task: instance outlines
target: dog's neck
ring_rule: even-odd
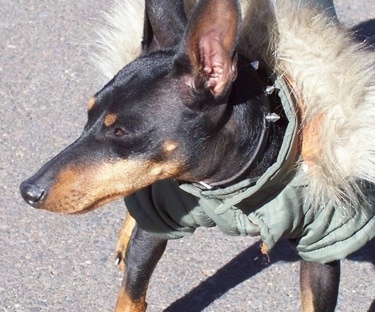
[[[203,188],[225,187],[247,178],[256,178],[262,175],[276,160],[285,130],[282,120],[274,124],[266,118],[275,106],[272,98],[268,98],[265,92],[267,84],[260,74],[250,67],[250,61],[240,58],[238,65],[238,76],[233,85],[227,104],[217,109],[216,114],[221,114],[221,119],[218,124],[218,128],[210,138],[204,141],[204,147],[201,149],[199,159],[194,160],[193,169],[189,170],[189,181],[201,184]]]

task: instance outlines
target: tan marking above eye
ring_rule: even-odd
[[[88,101],[87,105],[87,109],[88,111],[92,109],[95,104],[95,98],[93,97]]]
[[[167,141],[164,141],[162,145],[164,152],[168,153],[171,152],[177,148],[178,146],[177,142],[169,140],[165,140]]]
[[[117,115],[113,113],[108,113],[104,118],[104,125],[108,127],[114,124],[117,119]]]

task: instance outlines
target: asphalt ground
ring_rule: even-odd
[[[0,179],[0,312],[39,311],[111,311],[115,301],[121,277],[114,264],[113,253],[116,239],[125,211],[122,201],[117,201],[89,214],[78,216],[63,216],[29,208],[23,201],[18,192],[19,183],[38,169],[43,163],[78,137],[86,121],[86,104],[91,95],[105,83],[88,58],[94,46],[94,31],[100,23],[101,11],[109,5],[108,1],[68,0],[0,0]],[[259,254],[259,241],[255,238],[240,238],[224,236],[216,229],[199,229],[194,236],[170,242],[165,255],[159,264],[152,279],[148,297],[149,311],[284,311],[297,311],[299,307],[299,261],[285,242],[281,243],[270,255],[270,263]],[[342,262],[342,277],[337,311],[350,312],[375,311],[375,241]],[[336,0],[339,19],[358,32],[358,37],[375,36],[375,2],[371,0]]]

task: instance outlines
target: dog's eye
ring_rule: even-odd
[[[115,128],[114,131],[114,135],[117,137],[121,137],[125,135],[125,131],[123,129],[119,128]]]

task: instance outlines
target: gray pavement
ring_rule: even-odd
[[[86,119],[86,101],[105,82],[95,70],[88,59],[93,45],[94,30],[99,23],[101,10],[107,7],[108,1],[69,0],[51,1],[23,0],[0,0],[0,175],[2,184],[0,190],[0,312],[47,311],[112,311],[121,277],[114,264],[113,253],[117,235],[125,210],[121,201],[110,204],[94,212],[80,216],[62,216],[29,208],[18,195],[18,185],[44,162],[80,135]],[[299,306],[298,272],[299,266],[297,259],[286,244],[282,244],[271,253],[269,265],[265,265],[259,251],[258,239],[226,237],[215,229],[199,229],[194,236],[171,242],[151,282],[148,299],[150,311],[297,311]],[[375,243],[374,241],[342,263],[342,280],[337,311],[348,312],[375,311]],[[375,0],[336,0],[337,10],[341,19],[358,30],[360,35],[375,35]]]

